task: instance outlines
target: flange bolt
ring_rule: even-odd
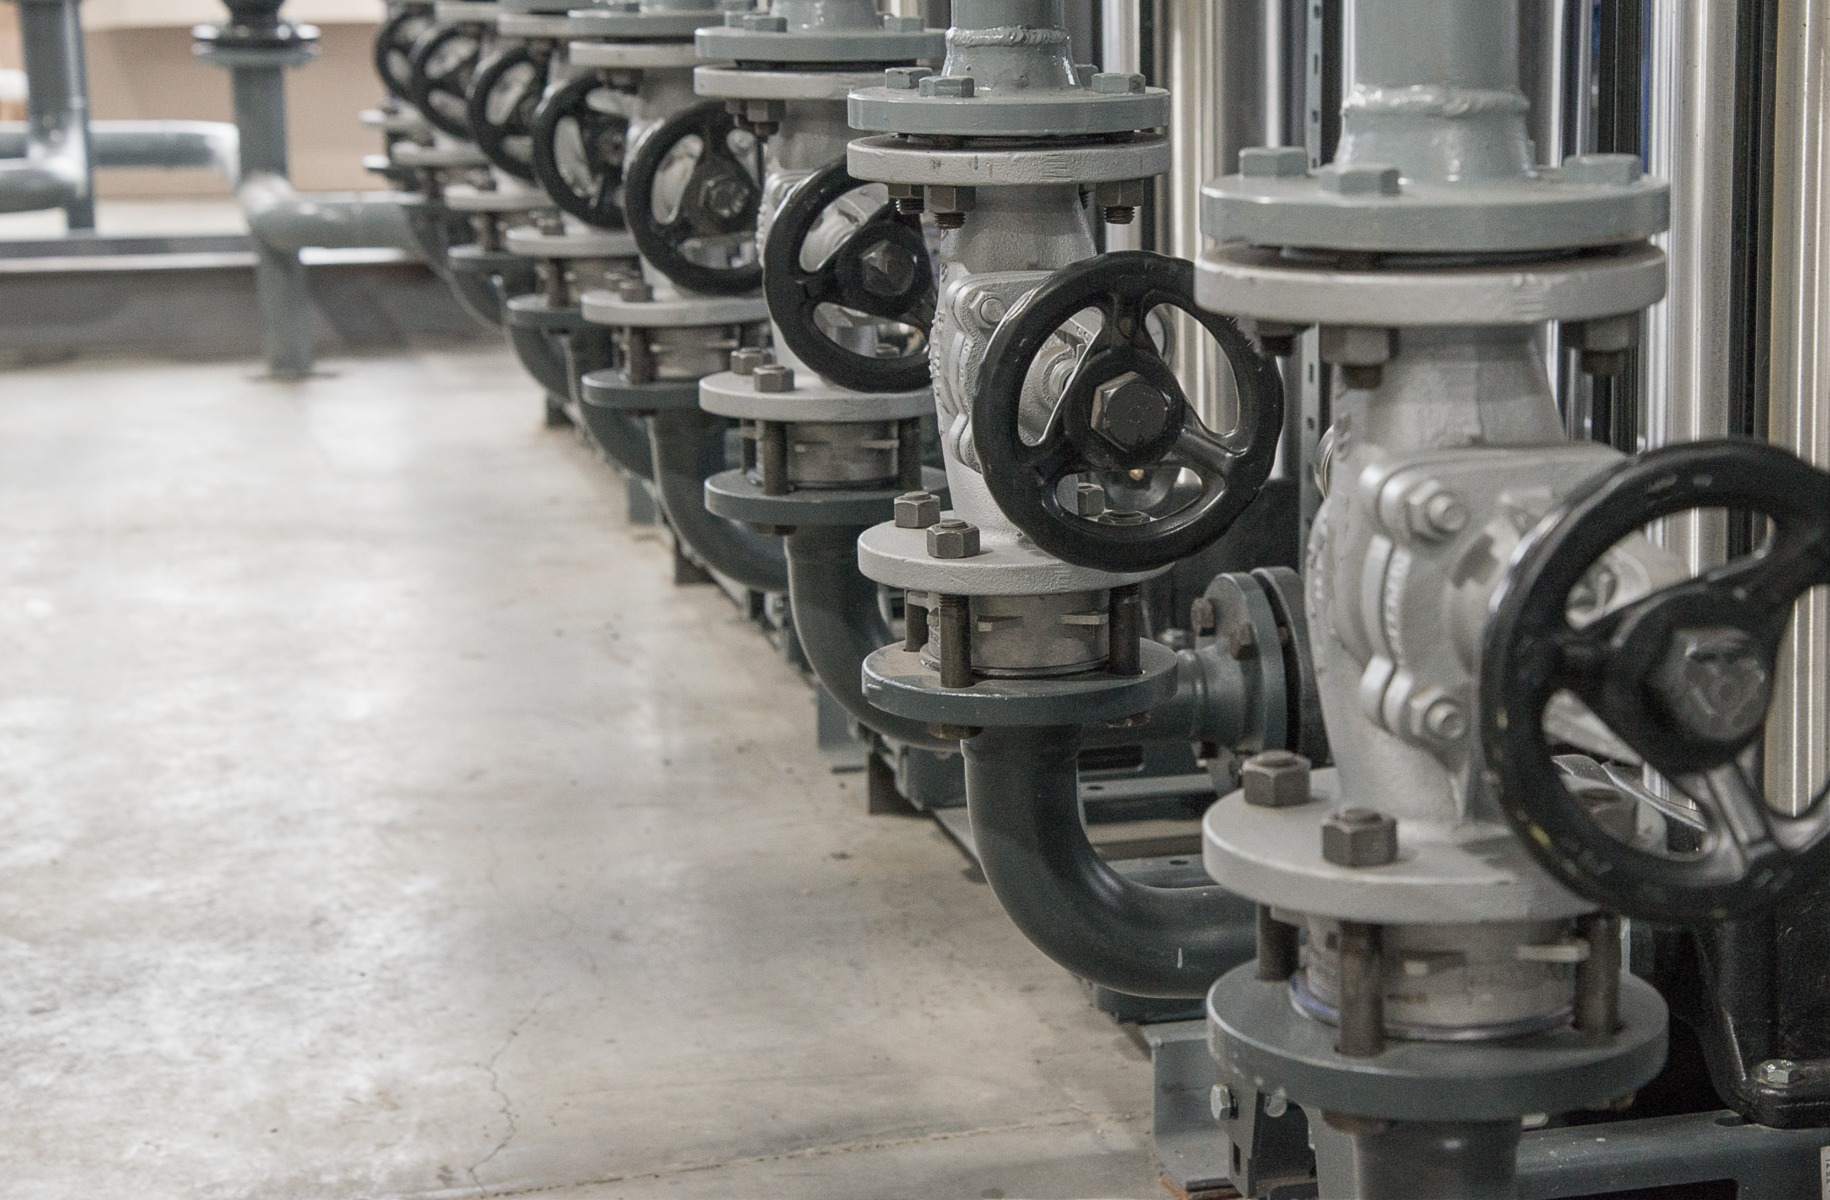
[[[1329,817],[1322,827],[1322,853],[1327,861],[1338,866],[1353,868],[1377,867],[1391,864],[1397,857],[1397,820],[1374,809],[1355,807],[1341,810]]]
[[[1286,750],[1271,750],[1254,755],[1246,760],[1240,770],[1241,782],[1246,803],[1254,807],[1277,808],[1301,806],[1312,800],[1311,784],[1312,764],[1307,758]]]
[[[937,522],[927,528],[928,554],[933,558],[947,560],[963,559],[977,556],[981,551],[981,537],[979,528],[966,521],[953,519]]]
[[[932,493],[923,491],[902,494],[893,502],[894,522],[897,528],[912,529],[928,529],[940,521],[941,508],[939,498]]]

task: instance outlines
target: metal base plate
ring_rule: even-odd
[[[942,59],[946,53],[944,29],[907,30],[851,29],[762,31],[719,25],[704,27],[696,34],[701,57],[714,60],[766,63],[855,63],[889,64]],[[880,72],[872,82],[882,82]]]
[[[603,369],[585,374],[581,379],[580,392],[585,404],[598,408],[634,411],[685,410],[697,409],[697,380],[666,381],[644,384],[631,384],[622,369]]]
[[[1348,1058],[1334,1051],[1335,1031],[1300,1014],[1292,1005],[1285,983],[1258,981],[1255,964],[1246,964],[1224,975],[1209,992],[1208,1019],[1223,1072],[1246,1080],[1263,1092],[1282,1090],[1289,1100],[1308,1109],[1404,1121],[1502,1121],[1534,1113],[1557,1113],[1610,1101],[1636,1090],[1655,1077],[1665,1061],[1667,1010],[1653,986],[1631,975],[1621,977],[1620,1032],[1601,1046],[1568,1028],[1497,1043],[1394,1042],[1374,1058]]]
[[[999,147],[992,151],[971,148],[949,149],[913,146],[891,135],[855,139],[848,147],[849,173],[860,179],[886,183],[963,186],[1032,186],[1106,182],[1147,178],[1168,173],[1172,162],[1168,140],[1150,134],[1126,142],[1052,146],[1041,140],[1034,148]]]
[[[866,531],[859,541],[859,567],[868,578],[888,586],[947,594],[975,596],[1010,595],[1050,595],[1110,588],[1143,582],[1163,572],[1122,574],[1075,566],[1050,556],[1013,531],[990,528],[982,530],[980,555],[966,559],[939,559],[928,556],[926,531],[883,524]]]
[[[659,12],[639,12],[629,13],[592,10],[575,4],[571,15],[574,36],[584,38],[625,39],[634,38],[691,38],[699,28],[710,25],[721,25],[724,19],[723,11]]]
[[[757,392],[750,377],[722,371],[701,380],[701,406],[709,412],[734,418],[780,422],[876,422],[915,419],[934,412],[932,389],[901,393],[861,393],[830,385],[819,377],[797,372],[797,385],[792,391],[777,393]]]
[[[575,41],[568,44],[568,57],[573,67],[592,68],[659,70],[693,68],[700,60],[690,41]]]
[[[1196,299],[1203,308],[1223,314],[1290,323],[1390,327],[1517,325],[1557,320],[1586,320],[1640,311],[1664,297],[1668,278],[1664,253],[1643,242],[1615,252],[1530,264],[1430,269],[1337,269],[1290,262],[1273,249],[1229,243],[1202,255],[1197,262]]]
[[[877,86],[858,90],[849,99],[849,123],[857,130],[905,135],[967,137],[1069,137],[1106,135],[1158,128],[1170,124],[1170,92],[1153,87],[1139,93],[1098,93],[1086,87],[1072,90],[1019,90],[1003,95],[984,94],[961,98],[924,95],[913,89]]]
[[[518,227],[505,232],[504,243],[511,252],[531,258],[550,259],[632,259],[640,256],[632,236],[625,232],[614,232],[584,228],[569,228],[563,233],[548,233],[534,227]]]
[[[447,207],[456,212],[492,214],[529,212],[553,207],[552,201],[544,192],[537,189],[521,187],[484,190],[468,185],[458,184],[445,189],[444,200]]]
[[[520,38],[541,41],[554,41],[565,40],[575,35],[571,20],[561,12],[556,15],[552,13],[524,13],[504,12],[497,20],[497,31],[505,37]]]
[[[1669,225],[1669,184],[1646,176],[1628,185],[1577,185],[1563,183],[1561,169],[1544,167],[1536,179],[1507,181],[1504,185],[1406,186],[1397,194],[1344,195],[1323,191],[1312,176],[1278,177],[1229,176],[1212,181],[1202,190],[1201,225],[1204,234],[1217,240],[1263,246],[1294,246],[1390,253],[1500,253],[1556,250],[1636,241],[1664,231]]]
[[[595,324],[626,328],[678,328],[755,323],[768,320],[767,303],[759,296],[726,297],[702,296],[673,300],[625,301],[609,290],[598,289],[582,293],[579,304],[586,319]]]
[[[894,645],[877,651],[865,659],[863,691],[870,703],[894,715],[930,723],[984,727],[1034,727],[1083,724],[1135,716],[1167,701],[1176,691],[1176,652],[1148,638],[1141,643],[1142,674],[1132,678],[1099,673],[1046,679],[984,679],[966,689],[942,688],[938,672],[924,665],[919,654]]]
[[[697,94],[710,98],[742,100],[787,100],[844,102],[854,89],[878,85],[883,77],[880,70],[858,72],[773,70],[700,65],[694,73],[694,89]]]
[[[1322,855],[1322,824],[1339,809],[1356,803],[1379,808],[1377,797],[1345,795],[1337,769],[1315,771],[1310,804],[1281,808],[1249,806],[1240,791],[1216,801],[1203,818],[1204,862],[1211,877],[1259,903],[1319,916],[1387,924],[1429,924],[1553,920],[1593,911],[1595,906],[1569,892],[1549,876],[1505,825],[1494,823],[1449,827],[1400,820],[1398,860],[1387,866],[1352,868],[1329,863]]]
[[[869,526],[892,519],[895,500],[902,488],[875,489],[798,489],[786,495],[770,496],[742,469],[733,469],[713,476],[705,482],[705,508],[715,515],[756,525],[783,527],[814,526]],[[943,470],[923,468],[923,487],[946,502],[947,480]]]
[[[519,328],[532,328],[555,332],[569,332],[583,327],[587,324],[576,306],[554,309],[545,295],[536,293],[512,297],[506,301],[504,316],[507,325]]]

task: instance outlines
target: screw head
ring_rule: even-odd
[[[1638,156],[1629,154],[1589,154],[1569,156],[1564,160],[1563,177],[1565,183],[1589,186],[1630,186],[1639,182],[1643,175],[1643,165]]]
[[[1083,518],[1097,518],[1106,511],[1107,503],[1105,491],[1100,485],[1092,483],[1081,483],[1076,486],[1074,496],[1074,513]]]
[[[976,89],[976,80],[970,76],[943,76],[929,75],[919,81],[919,91],[921,95],[929,97],[964,99],[974,97]]]
[[[1747,632],[1728,626],[1676,630],[1651,678],[1652,687],[1669,716],[1691,735],[1717,742],[1736,742],[1751,736],[1765,721],[1772,694],[1772,673],[1761,645]]]
[[[1369,808],[1354,807],[1341,810],[1331,815],[1322,827],[1322,852],[1325,860],[1335,865],[1352,868],[1366,868],[1388,865],[1397,857],[1397,820],[1391,816]]]
[[[1416,740],[1440,747],[1453,746],[1468,735],[1470,724],[1465,706],[1441,688],[1432,686],[1420,689],[1409,697],[1405,704],[1403,719],[1403,732]]]
[[[933,75],[933,71],[924,67],[893,67],[885,71],[885,87],[891,90],[914,91],[918,89],[922,80]]]
[[[1097,94],[1110,95],[1143,94],[1146,90],[1146,79],[1142,74],[1118,72],[1098,72],[1092,76],[1091,89]]]
[[[1431,479],[1412,489],[1405,497],[1405,521],[1411,533],[1424,541],[1439,542],[1463,532],[1472,518],[1462,497]]]
[[[1371,164],[1359,165],[1344,165],[1332,164],[1318,169],[1314,174],[1320,188],[1325,192],[1351,197],[1394,196],[1401,194],[1401,171],[1395,166]]]
[[[795,373],[793,368],[781,364],[767,363],[756,366],[751,374],[754,390],[760,393],[771,393],[775,394],[791,392],[795,387]]]
[[[976,526],[961,520],[944,520],[927,527],[928,552],[930,557],[947,560],[963,559],[976,556],[981,552],[980,531]]]
[[[1158,387],[1134,372],[1126,372],[1096,389],[1090,416],[1090,429],[1120,451],[1133,452],[1147,449],[1167,433],[1176,414],[1169,397]]]
[[[1272,750],[1253,755],[1245,761],[1240,770],[1241,784],[1247,804],[1256,807],[1275,808],[1294,807],[1309,803],[1313,798],[1311,790],[1312,763],[1306,757],[1284,750]]]
[[[1307,151],[1300,147],[1254,147],[1240,150],[1240,175],[1250,178],[1299,178],[1309,174],[1309,160]]]
[[[893,506],[895,526],[899,528],[912,529],[927,529],[939,522],[941,511],[940,501],[936,495],[926,492],[910,492],[897,497]]]

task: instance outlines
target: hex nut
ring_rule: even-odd
[[[756,366],[751,375],[754,391],[775,394],[791,392],[795,387],[795,373],[793,368],[780,364],[769,363]]]
[[[919,91],[922,96],[931,97],[965,99],[974,97],[976,89],[976,80],[971,76],[948,76],[928,75],[919,81]]]
[[[1212,636],[1218,627],[1218,614],[1217,607],[1212,599],[1206,596],[1201,596],[1192,601],[1190,608],[1190,623],[1192,631],[1198,636]]]
[[[1210,1109],[1215,1121],[1230,1121],[1237,1118],[1238,1112],[1237,1103],[1228,1085],[1218,1084],[1212,1088],[1210,1095]]]
[[[1239,161],[1241,175],[1248,178],[1299,178],[1309,174],[1309,159],[1307,151],[1300,147],[1252,147],[1241,150]]]
[[[1390,361],[1398,353],[1398,334],[1396,329],[1383,327],[1326,325],[1321,328],[1319,349],[1323,360],[1333,365],[1352,366],[1378,366]]]
[[[621,281],[617,288],[617,295],[620,300],[627,303],[645,303],[653,300],[653,288],[643,280],[632,278]]]
[[[1227,649],[1230,657],[1239,662],[1250,661],[1258,657],[1258,645],[1256,635],[1250,625],[1239,625],[1229,630],[1227,637]]]
[[[941,511],[940,501],[936,495],[926,492],[911,492],[898,496],[893,505],[895,527],[907,529],[926,529],[939,522]]]
[[[914,91],[918,89],[922,80],[933,75],[933,71],[924,67],[893,67],[885,71],[885,87],[891,90]]]
[[[1104,182],[1095,187],[1095,203],[1103,207],[1139,207],[1145,204],[1147,199],[1147,184],[1143,179],[1133,179]]]
[[[1397,820],[1372,808],[1345,808],[1333,814],[1322,825],[1322,853],[1326,861],[1338,866],[1353,868],[1377,867],[1391,864],[1397,857]]]
[[[1752,636],[1731,626],[1676,629],[1669,639],[1668,648],[1650,677],[1651,688],[1669,715],[1685,730],[1696,737],[1723,743],[1737,742],[1752,735],[1764,723],[1772,697],[1773,677],[1763,649]]]
[[[732,372],[741,376],[749,376],[759,367],[773,363],[773,356],[770,351],[757,347],[744,347],[733,351],[730,356],[729,367]]]
[[[1587,186],[1630,186],[1639,182],[1645,172],[1639,156],[1628,154],[1586,154],[1569,156],[1564,160],[1563,177],[1565,183]]]
[[[1076,485],[1074,499],[1074,511],[1077,516],[1084,518],[1098,517],[1106,511],[1107,503],[1104,489],[1100,485],[1092,483],[1081,483]]]
[[[1755,1072],[1757,1081],[1766,1085],[1784,1087],[1796,1082],[1800,1074],[1798,1063],[1787,1059],[1770,1059],[1759,1064]]]
[[[1439,687],[1425,687],[1412,694],[1405,703],[1404,715],[1405,733],[1417,740],[1437,746],[1446,746],[1458,743],[1467,736],[1470,726],[1466,708]]]
[[[1175,414],[1170,399],[1158,387],[1134,372],[1127,372],[1096,388],[1088,423],[1091,430],[1121,451],[1137,451],[1149,447],[1168,431]]]
[[[748,32],[786,32],[787,22],[785,17],[766,14],[748,14],[742,18],[742,28]]]
[[[930,557],[946,560],[964,559],[976,556],[981,552],[981,540],[979,527],[960,520],[944,520],[927,528],[928,550]]]
[[[1146,78],[1143,74],[1118,72],[1097,72],[1092,76],[1091,87],[1095,93],[1105,95],[1142,95],[1146,90]]]
[[[1294,807],[1309,803],[1313,798],[1311,787],[1312,764],[1307,758],[1286,750],[1272,750],[1253,755],[1245,761],[1239,771],[1245,802],[1254,807],[1275,808]]]
[[[1331,164],[1318,169],[1314,174],[1321,191],[1348,197],[1396,196],[1402,191],[1402,175],[1398,167],[1378,164],[1352,165]]]
[[[973,211],[976,206],[976,188],[968,186],[934,185],[927,188],[927,207],[937,212],[957,212],[961,213]]]
[[[1466,529],[1471,518],[1462,497],[1433,480],[1428,480],[1412,489],[1405,497],[1406,523],[1411,533],[1425,541],[1438,542],[1459,534]]]
[[[886,14],[881,19],[881,27],[887,32],[920,32],[925,28],[921,17],[905,17]]]

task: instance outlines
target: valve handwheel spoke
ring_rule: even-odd
[[[1106,255],[1064,268],[1026,297],[1000,324],[986,355],[973,405],[973,439],[988,487],[1004,513],[1042,549],[1078,566],[1119,571],[1151,571],[1197,552],[1221,537],[1260,491],[1272,468],[1283,427],[1282,381],[1276,360],[1253,345],[1230,319],[1202,311],[1194,302],[1194,268],[1188,262],[1142,251]],[[1162,310],[1178,310],[1195,320],[1219,346],[1233,373],[1239,404],[1238,425],[1222,436],[1205,426],[1159,347],[1151,316]],[[1058,493],[1067,477],[1129,472],[1134,477],[1176,467],[1200,477],[1200,491],[1170,512],[1117,514],[1069,512]],[[1038,447],[1025,442],[1023,412],[1032,369],[1050,342],[1088,310],[1098,312],[1103,322],[1068,379]]]
[[[432,125],[450,136],[467,140],[472,136],[468,123],[469,91],[481,57],[482,39],[475,26],[468,23],[445,23],[431,25],[415,45],[410,60],[408,96]]]
[[[624,195],[627,225],[646,261],[681,288],[704,294],[737,296],[755,291],[761,282],[761,267],[753,251],[762,190],[756,168],[739,156],[731,143],[738,127],[721,102],[707,102],[674,115],[644,137],[629,163]],[[673,199],[663,177],[688,141],[696,139],[699,145],[691,169],[679,190],[677,207],[665,218],[656,212],[657,199]]]
[[[479,147],[495,166],[515,177],[529,183],[536,181],[532,163],[532,121],[545,89],[548,57],[524,42],[514,42],[497,50],[478,66],[468,93],[467,123]]]
[[[815,268],[804,266],[805,247],[834,205],[871,184],[852,177],[842,159],[809,176],[792,190],[772,223],[763,258],[763,284],[771,315],[790,349],[819,374],[843,388],[873,393],[917,391],[930,383],[928,344],[938,289],[919,214],[902,214],[887,200],[863,218]],[[840,342],[819,322],[819,309],[828,305],[902,327],[908,344],[901,355],[867,354]]]
[[[430,5],[420,6],[407,6],[384,21],[378,30],[374,44],[374,62],[377,72],[390,94],[398,100],[410,100],[413,94],[412,57],[415,46],[433,22]]]
[[[623,185],[629,122],[607,102],[618,96],[611,87],[595,76],[586,74],[547,94],[535,107],[529,127],[530,167],[533,177],[561,210],[597,228],[615,230],[624,228]]]
[[[1795,816],[1772,805],[1758,780],[1763,738],[1785,633],[1798,599],[1830,579],[1830,477],[1777,447],[1749,442],[1709,442],[1676,446],[1643,455],[1589,482],[1534,529],[1495,598],[1486,636],[1481,689],[1484,753],[1506,817],[1541,861],[1574,891],[1629,916],[1678,924],[1718,919],[1764,905],[1796,883],[1830,870],[1830,805],[1821,791]],[[1710,829],[1700,849],[1680,853],[1621,839],[1603,829],[1562,781],[1543,713],[1560,690],[1575,694],[1648,765],[1696,803]],[[1607,551],[1659,520],[1698,509],[1743,512],[1770,519],[1773,534],[1755,553],[1621,606],[1577,628],[1570,623],[1570,599]]]

